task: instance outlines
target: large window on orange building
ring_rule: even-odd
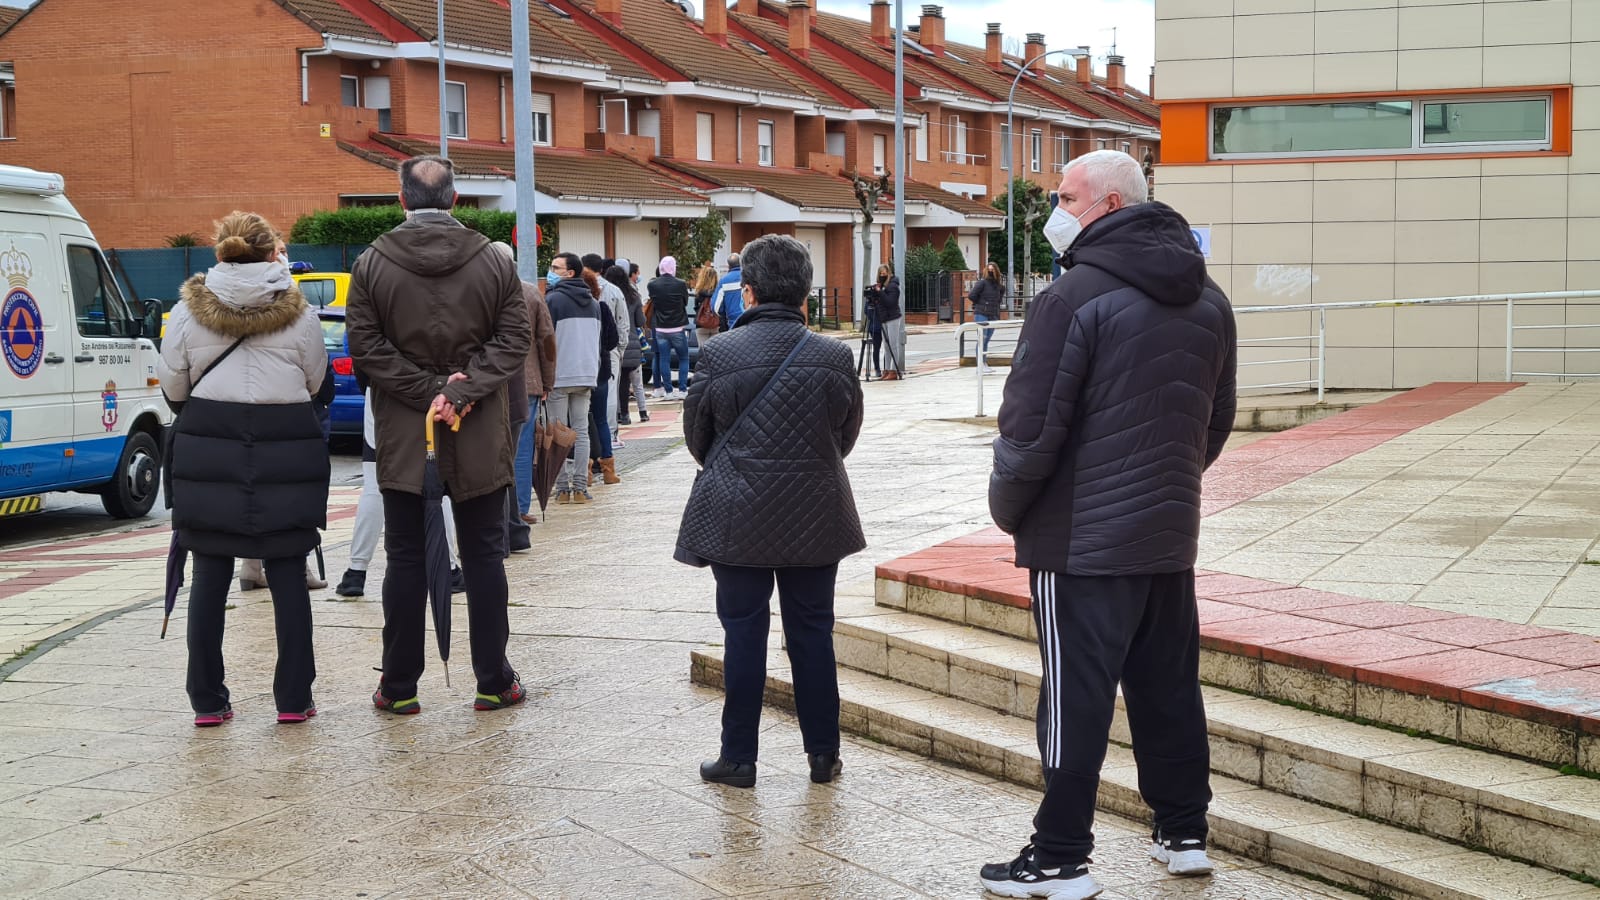
[[[1212,159],[1290,158],[1299,157],[1421,154],[1547,150],[1552,146],[1552,98],[1548,95],[1417,98],[1347,99],[1326,102],[1214,105],[1210,112],[1210,154]]]

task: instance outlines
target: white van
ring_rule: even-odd
[[[163,428],[172,420],[155,375],[157,347],[149,338],[159,327],[159,304],[139,310],[126,302],[87,224],[66,198],[60,175],[0,164],[0,303],[0,517],[38,511],[45,491],[99,492],[107,513],[120,519],[147,515],[158,495]]]

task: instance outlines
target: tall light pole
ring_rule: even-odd
[[[904,183],[904,169],[906,165],[904,138],[904,33],[903,0],[895,0],[895,120],[894,219],[892,257],[895,275],[901,287],[902,309],[905,301],[906,282],[905,275],[906,239]],[[894,348],[895,359],[905,359],[904,328],[899,330],[902,339],[900,345]]]
[[[448,142],[446,88],[445,14],[444,0],[437,0],[437,14],[436,37],[438,45],[438,79],[440,128],[439,137],[440,155],[448,160]]]
[[[522,281],[533,282],[538,281],[538,230],[536,216],[536,193],[533,145],[535,140],[532,117],[531,62],[529,0],[511,0],[513,108],[515,118],[514,137],[514,161],[517,268]]]
[[[1007,308],[1011,307],[1011,293],[1016,284],[1014,265],[1015,246],[1014,235],[1014,213],[1015,159],[1014,95],[1021,79],[1035,63],[1052,55],[1063,54],[1075,57],[1087,55],[1081,48],[1067,48],[1041,53],[1025,61],[1014,77],[1008,95],[1008,107],[1004,154],[1007,188],[1006,236],[1007,240]]]

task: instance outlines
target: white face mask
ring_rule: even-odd
[[[1054,250],[1058,255],[1066,252],[1082,232],[1084,227],[1080,217],[1067,212],[1065,205],[1057,204],[1043,229],[1044,234]],[[1084,210],[1085,214],[1107,199],[1109,195],[1095,202]]]

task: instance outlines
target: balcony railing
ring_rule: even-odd
[[[963,153],[954,151],[941,151],[944,162],[957,165],[982,165],[986,160],[986,155],[980,154]]]

